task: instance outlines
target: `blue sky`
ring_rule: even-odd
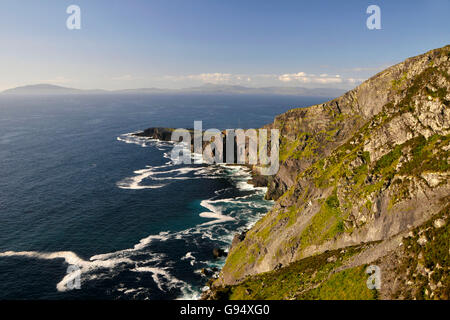
[[[0,8],[0,90],[26,84],[49,83],[80,88],[95,88],[112,89],[150,87],[179,88],[201,85],[205,83],[238,84],[249,86],[293,86],[350,88],[388,66],[410,57],[450,43],[450,0],[373,1],[355,0],[306,1],[186,0],[175,1],[169,0],[94,0],[1,0]],[[81,9],[81,30],[67,30],[66,25],[66,7],[76,3]],[[366,26],[366,8],[373,3],[381,8],[381,30],[369,30]]]

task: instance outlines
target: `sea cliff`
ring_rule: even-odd
[[[280,147],[280,171],[269,179],[267,197],[276,200],[274,207],[251,230],[235,239],[219,278],[210,283],[212,290],[205,294],[204,298],[290,299],[325,298],[334,290],[343,298],[449,298],[449,230],[448,223],[450,191],[449,178],[450,126],[450,45],[406,60],[379,73],[337,99],[311,107],[291,110],[279,116],[265,128],[275,128],[281,130]],[[387,282],[373,295],[365,285],[365,266],[376,263],[386,279],[404,279],[399,282]]]

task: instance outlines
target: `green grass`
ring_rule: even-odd
[[[431,292],[430,282],[436,284],[440,283],[443,285],[434,290],[434,299],[447,300],[450,298],[450,275],[448,271],[450,264],[450,205],[448,205],[429,221],[413,231],[413,236],[404,238],[403,243],[405,258],[399,266],[399,272],[406,272],[407,280],[412,281],[415,286],[407,288],[410,295],[408,298],[423,299],[429,299],[432,297],[426,294],[425,291]],[[432,272],[429,278],[417,271],[419,265],[426,268]],[[438,219],[445,220],[445,226],[438,229],[434,226],[434,222]],[[420,237],[424,237],[429,241],[424,245],[420,245],[418,241]]]
[[[399,159],[402,154],[402,147],[401,145],[397,145],[393,150],[383,156],[377,161],[373,170],[374,173],[384,173],[383,170],[392,167],[392,164]]]
[[[338,234],[344,232],[344,228],[341,210],[339,200],[336,194],[336,190],[334,190],[333,194],[326,198],[322,204],[319,212],[313,216],[309,224],[302,232],[300,236],[300,248],[304,248],[312,244],[320,244],[327,240],[331,239]]]
[[[300,132],[294,140],[290,140],[284,137],[281,138],[281,141],[279,157],[280,161],[283,162],[288,159],[300,159],[305,158],[307,159],[315,157],[317,155],[315,150],[319,148],[319,143],[316,137],[304,132]]]
[[[280,148],[280,160],[309,158],[313,164],[298,175],[297,179],[302,179],[321,189],[328,190],[335,189],[329,198],[321,199],[320,208],[303,232],[293,233],[292,238],[285,241],[282,248],[286,251],[297,249],[301,250],[312,244],[320,244],[344,232],[351,232],[351,226],[346,231],[343,220],[348,216],[356,200],[361,209],[371,211],[372,204],[369,200],[372,196],[392,184],[390,188],[396,191],[389,203],[389,209],[395,210],[395,204],[408,196],[410,176],[421,177],[424,172],[448,172],[450,168],[448,159],[450,151],[444,151],[443,147],[449,145],[450,135],[443,136],[435,135],[428,138],[421,136],[412,139],[400,145],[394,146],[392,151],[374,161],[369,153],[364,151],[364,144],[375,130],[403,113],[414,111],[415,96],[431,95],[434,99],[439,99],[445,104],[449,102],[444,99],[447,91],[439,87],[436,74],[440,74],[449,80],[449,75],[437,67],[431,65],[414,79],[410,79],[403,99],[397,103],[391,102],[384,106],[383,110],[371,119],[356,132],[353,137],[326,158],[313,162],[320,150],[320,146],[335,134],[335,130],[345,117],[341,114],[330,115],[334,122],[321,132],[312,134],[295,131],[298,121],[281,119],[280,124],[284,132],[299,133],[292,141],[282,137]],[[303,208],[302,204],[310,200],[307,194],[297,198],[294,192],[296,187],[292,187],[280,198],[288,207],[268,214],[248,233],[248,237],[263,245],[275,237],[276,227],[289,227],[294,225]],[[254,261],[255,257],[259,260],[260,256],[243,247],[238,247],[232,251],[225,266],[235,275],[241,275],[248,260]],[[359,157],[363,159],[363,163],[357,167],[350,164]],[[401,87],[406,79],[406,74],[393,85]],[[432,85],[436,90],[428,90],[427,85]]]
[[[271,300],[294,299],[314,299],[319,294],[313,289],[320,285],[324,288],[320,295],[330,291],[332,287],[338,285],[342,279],[329,278],[330,273],[354,255],[364,249],[363,246],[354,246],[338,250],[328,251],[319,255],[309,257],[295,262],[278,270],[264,273],[249,277],[238,285],[219,288],[215,289],[220,293],[219,298],[234,300]],[[348,293],[347,297],[353,297],[356,295],[361,298],[365,298],[365,292],[361,289],[361,285],[366,286],[366,281],[368,276],[357,272],[353,272],[349,274],[344,273],[345,287],[341,288],[335,288],[338,296],[346,297],[343,293],[338,291],[348,289],[353,291]],[[332,256],[336,259],[327,260]]]
[[[391,85],[393,89],[397,91],[401,90],[401,87],[403,83],[404,83],[407,78],[407,74],[408,73],[404,72],[401,78],[396,80],[392,80]]]
[[[450,170],[450,166],[447,160],[449,156],[450,152],[442,150],[442,146],[447,146],[450,142],[450,135],[443,136],[439,135],[434,135],[427,139],[422,136],[418,137],[409,141],[408,144],[412,149],[411,151],[412,159],[403,165],[400,171],[400,174],[406,174],[419,176],[423,172],[430,171],[445,172]]]
[[[249,255],[248,250],[244,242],[240,242],[237,247],[232,250],[227,258],[226,263],[223,269],[224,272],[231,272],[235,278],[240,278],[243,273],[243,269],[245,265],[244,262],[248,263]]]
[[[327,280],[318,287],[302,295],[299,299],[316,300],[376,300],[378,295],[377,290],[368,290],[366,282],[369,276],[365,273],[366,265],[356,267],[347,269],[335,274],[334,274]]]

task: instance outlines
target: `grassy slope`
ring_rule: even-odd
[[[450,107],[450,102],[446,100],[447,92],[445,88],[440,88],[433,77],[438,73],[449,79],[449,74],[430,65],[407,87],[404,98],[395,105],[389,104],[385,106],[384,110],[375,116],[346,143],[338,148],[328,157],[315,162],[310,168],[302,172],[297,178],[313,182],[316,188],[327,189],[334,189],[332,196],[320,200],[322,203],[320,211],[315,215],[304,231],[290,239],[286,240],[281,251],[289,252],[293,248],[303,249],[311,245],[319,245],[345,232],[352,233],[354,226],[344,227],[344,221],[348,218],[356,199],[361,204],[360,211],[371,211],[371,195],[381,192],[387,184],[394,183],[400,192],[391,199],[391,207],[407,197],[408,179],[401,179],[405,175],[419,177],[424,172],[449,172],[450,149],[443,149],[450,144],[450,135],[443,136],[435,135],[427,139],[422,136],[416,137],[396,147],[390,152],[373,163],[369,152],[363,152],[364,145],[372,132],[404,113],[413,111],[413,97],[429,95]],[[245,267],[242,263],[247,256],[247,263],[253,264],[261,258],[258,254],[261,250],[261,243],[267,243],[280,227],[290,227],[301,214],[305,203],[308,199],[306,190],[297,200],[295,204],[265,217],[256,224],[255,228],[247,234],[253,245],[249,247],[242,243],[231,251],[224,269],[240,279]],[[302,156],[294,152],[295,148],[281,144],[282,158]],[[344,199],[336,199],[336,188],[347,188]],[[280,199],[286,198],[292,199],[296,188],[294,184]],[[397,166],[401,157],[408,159],[398,171]],[[258,226],[264,224],[266,219],[272,219],[270,224],[258,231]],[[350,164],[359,158],[363,162],[355,168]],[[432,93],[427,87],[431,84],[439,89]],[[368,182],[367,177],[379,177],[373,182]],[[441,54],[450,54],[450,49],[444,49]],[[301,141],[305,137],[301,132],[298,137]],[[393,82],[394,87],[399,85]]]
[[[349,268],[340,268],[353,257],[364,251],[377,245],[379,241],[369,244],[359,245],[331,251],[299,260],[281,269],[264,273],[246,278],[243,282],[237,285],[217,288],[213,290],[215,299],[248,300],[285,300],[289,299],[312,300],[370,300],[379,299],[380,291],[368,289],[366,283],[368,276],[365,272],[368,265],[364,264]],[[450,205],[424,224],[412,230],[408,236],[403,239],[402,245],[395,253],[398,259],[398,263],[390,269],[382,269],[382,290],[386,291],[383,286],[390,287],[394,279],[399,284],[383,298],[396,299],[448,299],[450,294],[450,277],[449,273],[450,263],[449,247],[450,241]],[[380,258],[372,264],[383,266],[385,258]],[[427,239],[425,244],[419,242],[420,237]],[[437,221],[444,222],[443,226],[436,227]],[[386,252],[386,256],[394,254],[391,252]]]
[[[322,199],[320,209],[303,232],[286,242],[286,251],[293,247],[303,248],[313,244],[320,244],[344,232],[352,232],[352,228],[342,225],[356,200],[363,200],[360,210],[371,210],[370,194],[382,191],[386,183],[395,185],[398,191],[391,199],[391,208],[398,202],[408,197],[408,180],[402,179],[405,175],[419,178],[423,172],[449,172],[449,146],[450,136],[434,135],[427,139],[420,135],[396,147],[376,161],[370,161],[370,154],[362,149],[373,131],[406,112],[414,112],[414,97],[426,95],[434,99],[438,99],[449,108],[450,103],[447,99],[448,93],[445,88],[440,88],[433,77],[437,73],[449,81],[450,77],[446,71],[438,70],[431,63],[407,88],[403,99],[394,104],[389,104],[343,145],[335,150],[328,158],[319,160],[299,175],[297,179],[306,179],[313,182],[316,188],[333,190],[332,195]],[[237,299],[290,299],[295,298],[318,299],[322,298],[363,299],[376,298],[376,294],[366,291],[359,281],[366,277],[363,266],[333,274],[336,266],[326,260],[330,253],[326,253],[297,261],[282,269],[246,278],[240,285],[218,289],[218,297]],[[308,189],[298,196],[294,186],[279,199],[297,197],[298,201],[292,205],[262,219],[258,224],[264,224],[266,228],[255,228],[258,232],[250,231],[247,236],[250,240],[251,246],[241,243],[233,249],[228,258],[225,268],[237,278],[242,274],[245,264],[252,264],[261,259],[261,244],[267,243],[280,227],[291,227],[301,213],[303,205],[307,200]],[[310,156],[315,144],[310,140],[301,153],[297,151],[297,145],[303,145],[305,134],[299,132],[298,141],[282,144],[280,150],[283,159]],[[434,252],[445,249],[448,257],[448,222],[446,232],[440,235],[445,238],[435,236],[430,243],[430,249]],[[342,187],[341,181],[346,181],[346,198],[336,198],[336,189]],[[415,248],[409,243],[402,255],[408,256],[413,254],[406,249]],[[441,53],[450,56],[450,47],[446,47]],[[363,161],[356,167],[350,165],[359,158]],[[448,277],[444,279],[443,287],[449,289]],[[436,91],[429,91],[429,84],[438,87]],[[448,258],[444,259],[445,267],[448,275]],[[411,281],[419,281],[420,276],[414,275]],[[392,83],[393,88],[400,87],[401,83]],[[375,181],[367,182],[369,177],[376,177]],[[270,224],[263,223],[267,219],[271,219]],[[425,289],[421,289],[422,297],[425,293]],[[440,242],[433,241],[440,238]],[[398,166],[401,160],[403,165]]]

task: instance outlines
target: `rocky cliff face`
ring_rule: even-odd
[[[281,132],[280,155],[281,167],[277,175],[270,179],[267,197],[277,200],[272,210],[233,245],[219,279],[213,284],[217,286],[237,284],[248,276],[280,268],[299,260],[333,250],[365,243],[373,243],[370,255],[363,250],[358,261],[365,263],[381,259],[400,244],[404,235],[424,223],[443,210],[450,199],[449,169],[450,133],[450,45],[409,59],[376,75],[353,90],[332,101],[307,108],[295,109],[277,117],[267,128],[278,128]]]
[[[266,299],[276,300],[307,299],[371,300],[378,299],[431,299],[448,300],[450,296],[449,252],[450,220],[450,205],[447,205],[442,211],[435,215],[426,223],[411,230],[407,235],[400,235],[386,241],[379,241],[333,250],[298,260],[283,268],[249,277],[242,282],[236,285],[217,287],[205,294],[203,298],[216,299],[261,300]],[[379,267],[380,281],[379,290],[372,290],[367,287],[368,274],[367,273],[368,264]]]

